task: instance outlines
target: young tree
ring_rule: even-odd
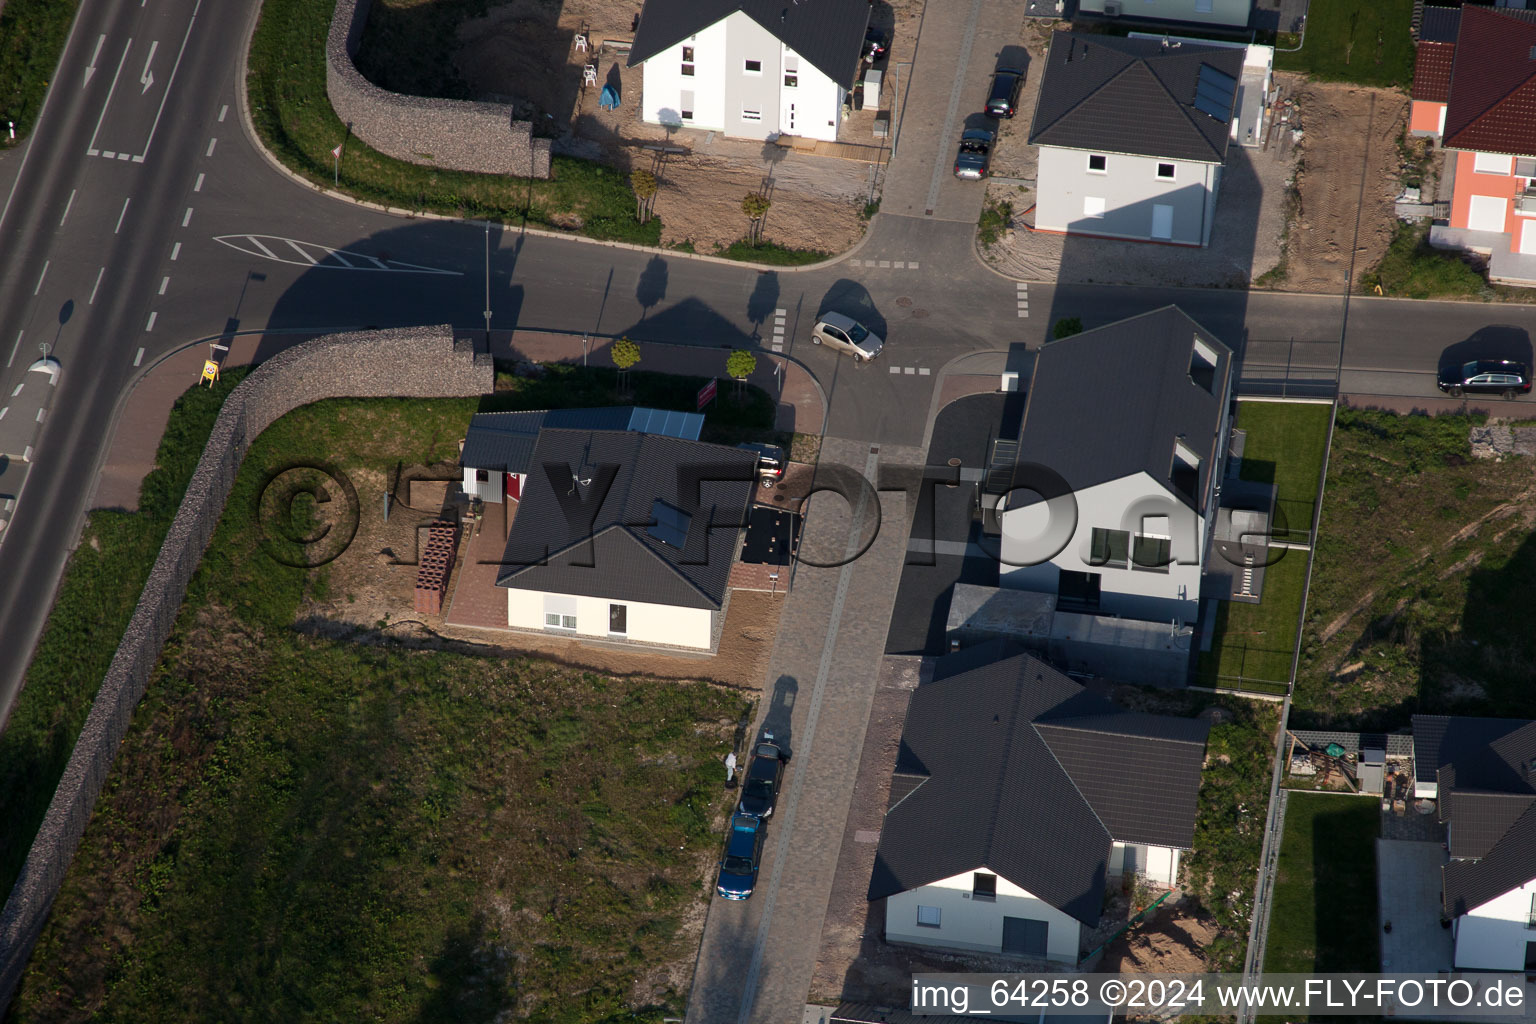
[[[756,370],[756,357],[749,350],[734,350],[728,358],[726,368],[729,376],[737,382],[737,391],[738,397],[742,394],[745,380]]]
[[[1080,317],[1070,317],[1058,320],[1055,324],[1052,331],[1053,339],[1060,340],[1083,332],[1084,328]]]
[[[631,184],[637,203],[637,219],[642,223],[646,223],[651,213],[651,203],[658,190],[658,184],[655,177],[650,171],[643,169],[636,169],[631,174]]]
[[[742,201],[741,207],[744,214],[749,220],[749,243],[755,245],[761,241],[762,222],[771,206],[771,201],[758,193],[752,193],[745,196]]]
[[[613,343],[610,352],[611,359],[619,371],[619,386],[622,391],[627,388],[629,370],[641,360],[641,353],[638,345],[626,336],[622,336]]]

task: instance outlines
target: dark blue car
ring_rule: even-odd
[[[750,815],[738,814],[733,816],[717,881],[717,893],[726,899],[745,900],[752,894],[761,861],[765,837],[765,827],[761,820]]]

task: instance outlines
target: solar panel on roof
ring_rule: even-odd
[[[634,408],[631,414],[627,430],[649,433],[689,440],[698,440],[705,419],[701,414],[641,408]]]
[[[684,548],[691,521],[691,515],[676,508],[661,499],[655,499],[652,508],[652,522],[647,528],[648,535],[654,539],[679,550]]]
[[[1193,105],[1202,112],[1224,123],[1230,121],[1236,90],[1236,78],[1209,65],[1202,63],[1198,72],[1196,92]]]

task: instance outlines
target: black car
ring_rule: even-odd
[[[729,900],[745,900],[752,894],[762,857],[765,835],[765,827],[761,819],[748,815],[734,815],[731,820],[731,830],[728,836],[717,879],[717,894]]]
[[[755,746],[753,757],[747,768],[738,807],[738,813],[765,819],[772,815],[784,774],[785,760],[783,750],[775,743],[772,733],[765,733],[762,740]]]
[[[1528,367],[1524,363],[1507,360],[1473,360],[1462,364],[1443,367],[1439,372],[1437,384],[1440,390],[1456,397],[1465,393],[1484,394],[1500,394],[1506,399],[1514,399],[1520,394],[1530,393],[1532,385]]]
[[[1018,101],[1024,81],[1024,70],[1020,68],[1004,67],[995,71],[991,89],[985,107],[985,113],[995,118],[1012,118],[1016,115]]]
[[[872,63],[884,57],[888,51],[890,39],[889,35],[880,29],[871,26],[866,29],[862,56],[863,60]]]
[[[979,180],[985,178],[989,172],[990,151],[995,140],[995,133],[985,129],[968,129],[963,132],[954,168],[955,176],[962,179]]]

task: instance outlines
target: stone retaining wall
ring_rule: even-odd
[[[356,137],[383,154],[412,163],[465,171],[547,179],[550,175],[550,140],[532,138],[530,122],[515,120],[509,105],[410,96],[388,92],[366,80],[353,62],[373,0],[338,0],[327,40],[327,89],[334,111]]]
[[[266,428],[289,411],[323,399],[339,397],[473,397],[494,390],[494,368],[489,354],[475,354],[472,343],[454,340],[450,327],[439,326],[331,335],[280,352],[250,375],[227,398],[105,677],[17,881],[0,915],[0,1012],[3,1016],[42,928],[151,673],[180,610],[187,585],[212,536],[249,445]]]

